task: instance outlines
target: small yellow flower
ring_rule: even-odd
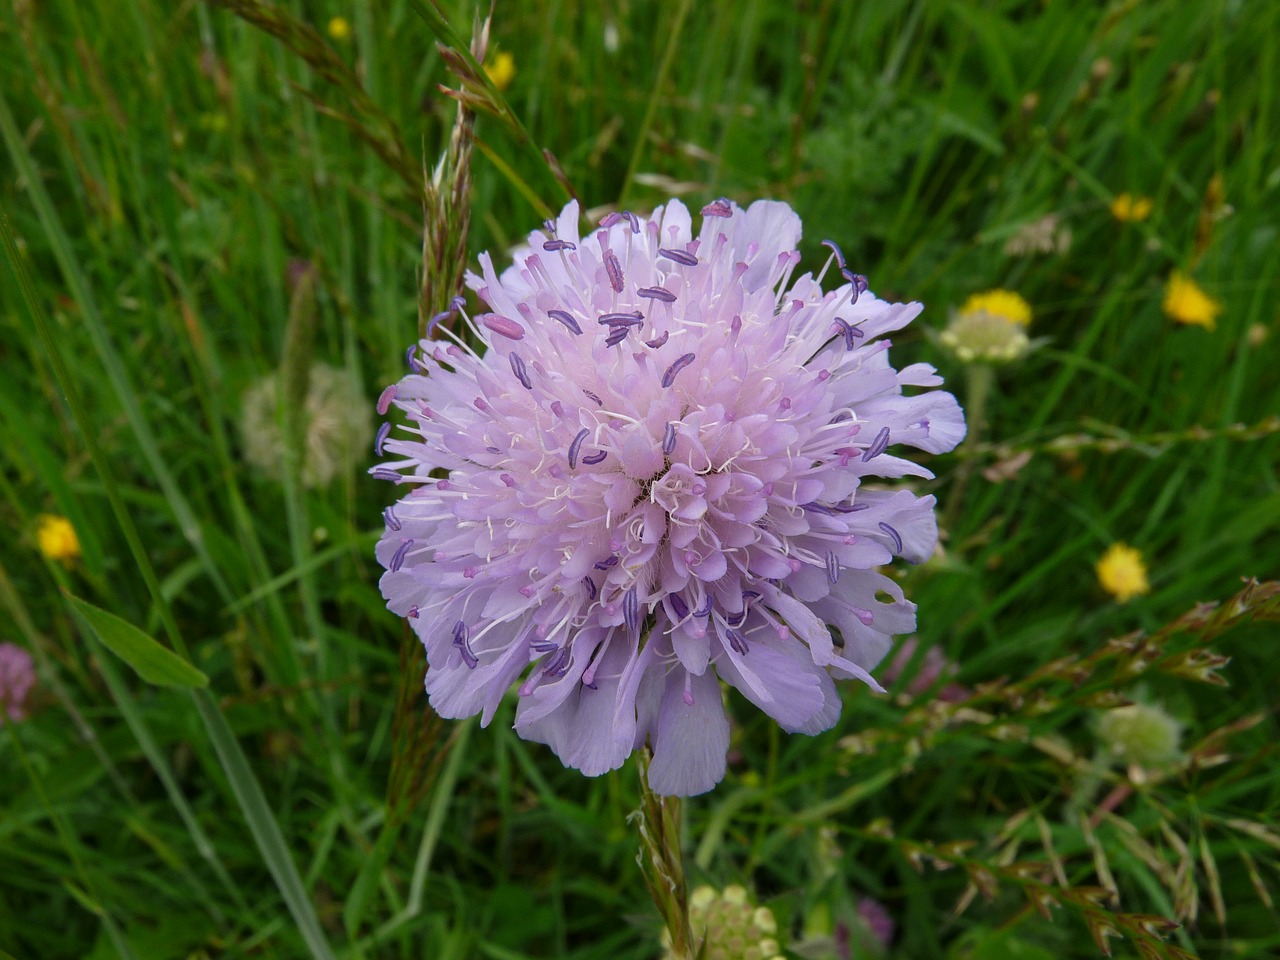
[[[348,39],[351,33],[351,26],[348,20],[340,16],[335,16],[330,19],[327,26],[327,32],[332,39],[339,41],[344,41]]]
[[[1154,205],[1149,197],[1137,196],[1125,192],[1116,196],[1110,204],[1110,212],[1117,221],[1124,222],[1139,222],[1149,218]]]
[[[1150,589],[1147,577],[1147,570],[1139,550],[1122,543],[1117,543],[1112,545],[1096,564],[1096,572],[1100,583],[1105,590],[1115,596],[1118,602],[1124,603],[1136,596],[1148,593]]]
[[[1028,326],[1031,320],[1032,312],[1029,303],[1017,293],[1001,289],[997,289],[971,295],[962,306],[959,311],[961,315],[983,312],[1004,318],[1010,322],[1022,326]]]
[[[81,551],[78,538],[72,525],[65,517],[42,513],[38,518],[36,535],[40,551],[46,558],[67,564],[80,557]]]
[[[510,85],[516,73],[516,69],[514,57],[511,53],[503,51],[495,54],[489,61],[484,64],[484,69],[489,79],[499,91],[505,91]]]
[[[1166,287],[1163,308],[1168,316],[1179,323],[1202,326],[1209,330],[1214,330],[1216,323],[1216,317],[1223,311],[1220,303],[1207,295],[1191,278],[1175,270],[1170,276]]]

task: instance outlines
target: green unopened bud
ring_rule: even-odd
[[[1181,729],[1177,721],[1158,705],[1133,704],[1104,711],[1098,720],[1098,735],[1106,752],[1118,762],[1138,765],[1145,768],[1159,767],[1176,759],[1179,754]]]
[[[739,885],[731,885],[720,891],[705,885],[694,890],[689,899],[689,918],[696,942],[705,942],[703,956],[708,960],[781,960],[781,949],[775,937],[777,930],[776,920],[769,908],[753,905],[745,888]],[[668,949],[664,956],[671,960],[670,938],[664,930],[663,942]]]

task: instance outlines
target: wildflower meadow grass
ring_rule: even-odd
[[[1280,5],[1245,3],[0,1],[0,958],[1265,958],[1280,955]],[[615,544],[574,511],[644,507],[673,520],[654,544],[637,528]],[[583,293],[582,311],[548,298],[547,277],[520,275],[532,238]],[[541,496],[542,539],[504,567],[525,495]],[[571,598],[546,570],[555,550],[597,551]],[[922,302],[911,324],[882,322],[889,304]],[[837,584],[865,583],[866,603],[840,607]],[[809,464],[796,464],[792,400]]]

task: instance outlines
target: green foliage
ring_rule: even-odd
[[[931,466],[944,524],[943,550],[902,577],[920,609],[919,635],[884,697],[848,686],[839,726],[818,738],[788,737],[733,695],[732,771],[716,792],[682,804],[687,886],[744,884],[773,911],[795,956],[833,956],[863,897],[879,899],[898,923],[888,957],[1015,958],[1125,956],[1269,957],[1280,951],[1280,811],[1274,683],[1280,505],[1278,240],[1280,8],[1266,3],[856,3],[614,4],[534,0],[499,5],[488,43],[516,55],[516,77],[503,92],[477,70],[470,5],[411,0],[343,5],[250,0],[178,4],[123,0],[0,0],[0,208],[15,239],[0,270],[0,512],[11,534],[0,548],[0,638],[32,650],[40,677],[28,720],[0,727],[0,956],[99,957],[343,957],[650,958],[662,952],[629,818],[642,796],[633,767],[588,781],[513,734],[509,701],[485,731],[424,713],[418,647],[383,606],[371,551],[387,491],[351,461],[326,488],[307,488],[292,463],[273,479],[246,466],[237,429],[245,387],[282,367],[295,394],[314,360],[345,369],[373,403],[425,316],[445,308],[465,263],[515,242],[572,189],[589,209],[770,196],[791,201],[805,222],[806,267],[821,269],[829,236],[882,295],[924,301],[926,315],[894,343],[895,362],[935,362],[958,394],[985,392],[983,436]],[[1032,302],[1034,350],[1018,363],[972,376],[930,336],[971,292],[1012,288]],[[1180,753],[1154,770],[1116,760],[1096,738],[1099,712],[1132,701],[1160,704],[1182,731]],[[1098,588],[1092,565],[1117,540],[1143,552],[1152,592],[1120,606]],[[1214,330],[1174,325],[1160,307],[1171,270],[1183,270],[1224,306]],[[42,559],[33,530],[42,512],[71,519],[82,555],[69,565]],[[83,636],[63,593],[128,665],[196,691],[142,683]],[[1121,224],[1108,207],[1124,191],[1153,199],[1150,219]],[[1043,250],[1009,243],[1046,218],[1072,240]],[[348,38],[328,34],[334,15],[351,21]]]

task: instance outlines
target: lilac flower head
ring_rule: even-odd
[[[382,443],[386,459],[371,472],[402,485],[377,551],[389,609],[409,620],[426,646],[428,698],[442,716],[491,719],[507,688],[522,677],[514,727],[524,738],[548,744],[566,764],[594,776],[615,768],[647,740],[653,751],[649,782],[658,793],[689,795],[709,790],[723,777],[729,732],[719,682],[728,682],[789,731],[815,734],[835,724],[841,704],[832,679],[857,678],[879,690],[868,672],[916,618],[898,583],[875,570],[897,557],[922,562],[936,546],[934,499],[878,485],[883,479],[932,474],[897,453],[907,446],[939,454],[964,437],[963,414],[947,392],[903,392],[942,383],[927,364],[893,369],[884,335],[908,325],[922,306],[877,300],[835,251],[844,283],[827,293],[810,273],[793,280],[801,222],[785,203],[758,201],[745,210],[719,200],[695,235],[687,208],[674,200],[647,217],[613,216],[581,236],[576,201],[532,236],[500,275],[486,253],[468,281],[487,309],[466,318],[478,348],[440,328],[452,341],[421,341],[408,375],[387,393],[408,422]]]
[[[35,683],[35,673],[32,657],[26,650],[12,643],[0,643],[0,727],[6,721],[17,722],[26,718],[26,700]]]

